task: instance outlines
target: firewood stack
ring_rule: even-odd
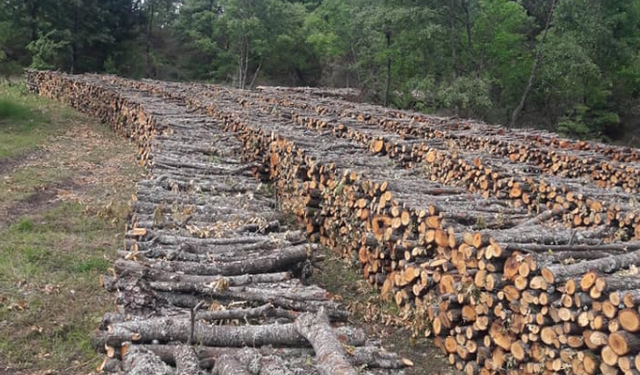
[[[102,285],[117,294],[117,312],[106,314],[95,338],[96,348],[106,354],[101,371],[137,374],[199,374],[210,370],[215,374],[401,374],[410,361],[384,350],[361,329],[347,324],[348,312],[322,288],[308,284],[307,279],[322,256],[299,229],[287,227],[282,214],[275,210],[276,200],[269,194],[270,188],[251,176],[256,165],[236,159],[241,144],[232,133],[223,133],[217,121],[206,116],[194,114],[179,103],[172,103],[145,93],[107,84],[88,76],[69,76],[43,72],[29,72],[29,82],[40,94],[61,99],[88,113],[108,121],[124,134],[139,136],[142,128],[155,135],[149,143],[141,142],[142,158],[148,165],[149,179],[139,182],[123,250],[113,269],[113,274],[101,277]],[[119,111],[131,113],[135,110],[137,115],[121,118]],[[97,94],[102,105],[94,104]]]
[[[310,95],[321,97],[337,98],[340,99],[354,101],[358,101],[362,96],[361,90],[353,88],[329,88],[307,87],[295,87],[273,86],[257,86],[256,90],[268,93],[290,93]]]
[[[509,373],[630,374],[640,373],[640,285],[636,267],[640,262],[640,216],[635,194],[640,177],[634,172],[640,168],[638,150],[565,140],[544,132],[511,131],[475,122],[439,118],[279,89],[264,88],[258,93],[208,85],[126,80],[110,76],[86,76],[94,85],[131,91],[140,96],[150,95],[169,106],[177,103],[218,122],[225,132],[236,136],[240,144],[236,152],[244,162],[255,163],[252,173],[261,180],[274,182],[278,208],[298,215],[309,238],[361,264],[365,279],[380,288],[383,298],[394,301],[419,334],[427,334],[447,354],[451,364],[469,374]]]

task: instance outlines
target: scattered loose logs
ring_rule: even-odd
[[[50,73],[29,72],[29,83],[42,94],[59,98],[90,114],[97,115],[114,125],[118,131],[137,140],[143,134],[150,137],[149,142],[140,142],[141,158],[148,167],[150,178],[139,183],[123,251],[115,264],[114,273],[100,278],[104,287],[117,293],[117,311],[106,314],[94,340],[95,347],[106,355],[100,371],[136,374],[203,374],[206,370],[218,375],[246,374],[401,374],[410,361],[386,351],[368,340],[363,330],[345,323],[349,314],[340,304],[332,300],[323,288],[306,283],[311,271],[322,258],[300,230],[288,226],[276,211],[277,202],[269,187],[253,179],[252,170],[256,165],[236,159],[242,144],[231,134],[224,134],[217,122],[205,116],[190,113],[184,106],[89,80]]]
[[[379,287],[384,298],[394,301],[414,324],[415,332],[434,337],[434,343],[446,353],[451,364],[469,374],[510,373],[636,374],[640,370],[639,323],[640,291],[636,267],[640,261],[640,216],[628,182],[604,184],[594,177],[591,184],[574,177],[588,178],[579,165],[610,165],[621,170],[620,160],[635,169],[637,151],[562,140],[553,135],[517,133],[473,123],[463,123],[365,105],[265,88],[260,94],[207,85],[125,80],[114,76],[88,76],[55,79],[115,90],[166,108],[184,107],[218,121],[225,132],[240,141],[231,151],[251,163],[253,176],[274,183],[279,208],[299,215],[309,237],[360,263],[367,281]],[[128,241],[128,249],[145,256],[156,280],[144,286],[175,306],[192,307],[199,301],[188,293],[231,299],[240,294],[253,295],[248,278],[229,271],[226,290],[215,290],[215,275],[225,269],[221,266],[188,268],[180,264],[204,258],[201,249],[211,246],[224,250],[229,244],[156,233],[158,226],[178,226],[184,219],[166,206],[156,211],[166,214],[154,224],[154,206],[139,205],[147,232]],[[173,174],[157,183],[166,190],[212,192],[230,189],[208,177],[220,171],[204,162],[181,157],[173,161],[158,160]],[[283,286],[278,288],[278,311],[295,310],[319,316],[324,310],[332,320],[342,319],[339,311],[311,291],[302,294],[309,300],[304,310],[292,302],[302,297]],[[536,154],[577,156],[578,166],[568,163],[545,166],[538,159],[512,156]],[[250,241],[240,243],[257,257],[273,258],[268,239],[260,239],[268,251],[257,250]],[[205,281],[206,285],[183,285],[180,274],[186,269],[199,271],[185,279]],[[198,197],[193,219],[202,220],[208,200]],[[345,362],[340,353],[331,354],[334,368],[342,368]],[[54,97],[65,91],[55,85],[45,85]],[[152,257],[161,254],[177,266],[168,266]],[[185,182],[184,175],[202,170],[202,176]],[[230,353],[224,365],[234,367],[237,355]],[[227,259],[230,264],[251,266],[251,261]],[[234,204],[218,213],[230,219]],[[206,231],[229,233],[223,225]],[[50,73],[36,73],[44,82]],[[175,137],[156,134],[156,140]],[[224,254],[211,255],[215,259],[226,259]],[[163,244],[162,252],[153,249],[156,244]],[[291,240],[287,252],[295,252]],[[197,236],[205,231],[192,229]]]

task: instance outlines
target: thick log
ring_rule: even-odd
[[[115,261],[115,270],[120,276],[133,274],[151,281],[180,282],[194,284],[211,284],[219,282],[222,280],[229,286],[238,286],[262,283],[275,283],[285,281],[291,279],[291,273],[286,271],[282,272],[237,275],[235,276],[220,276],[192,275],[183,273],[169,272],[147,267],[141,263],[134,261],[119,259]]]
[[[150,374],[167,375],[174,375],[174,369],[166,364],[156,355],[154,353],[143,348],[132,347],[127,354],[123,364],[123,368],[126,373],[132,375],[146,375]]]
[[[203,345],[214,346],[227,346],[234,347],[272,345],[293,346],[307,346],[308,344],[304,337],[299,334],[293,324],[252,325],[242,326],[212,326],[196,321],[194,329],[194,339]],[[114,324],[108,327],[108,331],[99,333],[96,337],[96,346],[101,349],[105,344],[116,348],[125,342],[143,343],[180,341],[186,343],[189,338],[190,328],[189,319],[157,318],[143,321],[134,321]],[[338,337],[342,338],[348,345],[363,346],[365,338],[363,331],[339,327],[337,331]]]
[[[627,254],[611,256],[610,257],[578,263],[570,265],[555,265],[546,267],[542,270],[542,274],[547,282],[552,283],[570,278],[587,272],[593,270],[599,271],[605,273],[612,273],[631,264],[640,264],[640,251],[635,251]]]
[[[358,346],[353,348],[347,354],[347,358],[352,366],[357,368],[364,367],[368,368],[391,369],[400,369],[411,365],[410,361],[396,354],[374,346]],[[244,350],[240,348],[224,347],[216,347],[198,346],[196,352],[199,362],[201,368],[206,369],[212,368],[217,358],[223,355],[229,355],[236,357],[239,351]],[[269,346],[264,346],[254,349],[263,357],[294,358],[305,358],[314,356],[313,348],[276,348]],[[174,353],[176,346],[172,345],[139,345],[157,354],[164,362],[171,365],[175,365]]]
[[[237,359],[229,355],[222,355],[216,362],[215,366],[212,371],[212,375],[252,375]]]
[[[302,314],[295,322],[295,326],[298,332],[306,338],[310,342],[314,349],[318,363],[318,369],[322,375],[357,375],[357,371],[352,367],[348,360],[341,343],[336,336],[329,323],[329,318],[323,308],[316,314]]]
[[[610,333],[608,342],[613,352],[620,356],[623,356],[632,353],[636,353],[640,352],[640,337],[639,335],[624,331]]]
[[[143,262],[145,265],[168,272],[179,272],[196,275],[209,275],[232,276],[251,274],[271,273],[288,270],[294,266],[310,258],[308,251],[308,246],[303,245],[283,249],[270,255],[255,258],[247,260],[226,262],[219,264],[207,264],[196,262],[181,262],[177,261],[169,262],[158,260],[148,260]]]
[[[193,347],[189,346],[182,345],[174,348],[174,355],[176,367],[176,375],[200,375],[201,371],[199,367],[199,363],[198,358],[195,352]]]

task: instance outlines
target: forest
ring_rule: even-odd
[[[72,73],[103,72],[134,78],[205,81],[245,88],[266,85],[350,87],[361,89],[361,99],[396,108],[473,118],[514,127],[533,127],[558,132],[571,137],[636,144],[640,141],[640,0],[225,0],[0,0],[0,76],[19,75],[24,67],[58,70]]]

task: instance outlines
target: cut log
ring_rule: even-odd
[[[558,281],[566,280],[571,277],[583,274],[593,270],[599,271],[605,273],[612,273],[631,264],[640,264],[640,251],[635,251],[627,254],[611,256],[607,258],[598,259],[589,261],[576,263],[571,265],[555,265],[543,268],[542,274],[546,281],[552,284]]]
[[[357,375],[357,372],[349,362],[340,341],[339,341],[329,323],[329,319],[324,309],[320,309],[317,314],[302,314],[294,323],[297,330],[303,336],[310,342],[314,349],[318,363],[317,368],[322,375]]]
[[[632,353],[636,353],[640,352],[640,336],[635,334],[624,331],[618,331],[609,335],[608,343],[611,348],[611,350],[619,356],[623,356]]]
[[[214,367],[211,374],[218,375],[252,375],[237,359],[229,355],[222,355],[216,362]]]
[[[174,375],[174,369],[162,362],[160,358],[152,352],[145,349],[133,346],[128,352],[123,364],[123,368],[126,373],[132,375],[146,375],[150,374],[167,375]]]
[[[198,358],[195,352],[193,347],[187,346],[182,345],[175,348],[174,353],[175,362],[176,366],[176,375],[197,375],[201,374],[201,372],[198,364],[199,362]]]
[[[254,325],[242,326],[211,326],[196,321],[194,336],[197,343],[210,346],[227,346],[234,347],[272,345],[295,346],[307,346],[307,341],[297,331],[293,324]],[[137,343],[166,342],[177,341],[188,342],[190,328],[188,319],[158,318],[144,321],[135,321],[115,324],[108,327],[107,332],[99,333],[96,337],[96,346],[101,349],[105,344],[114,347],[118,347],[125,342],[132,341]],[[365,336],[363,331],[339,327],[336,334],[349,345],[360,346],[364,344]]]

